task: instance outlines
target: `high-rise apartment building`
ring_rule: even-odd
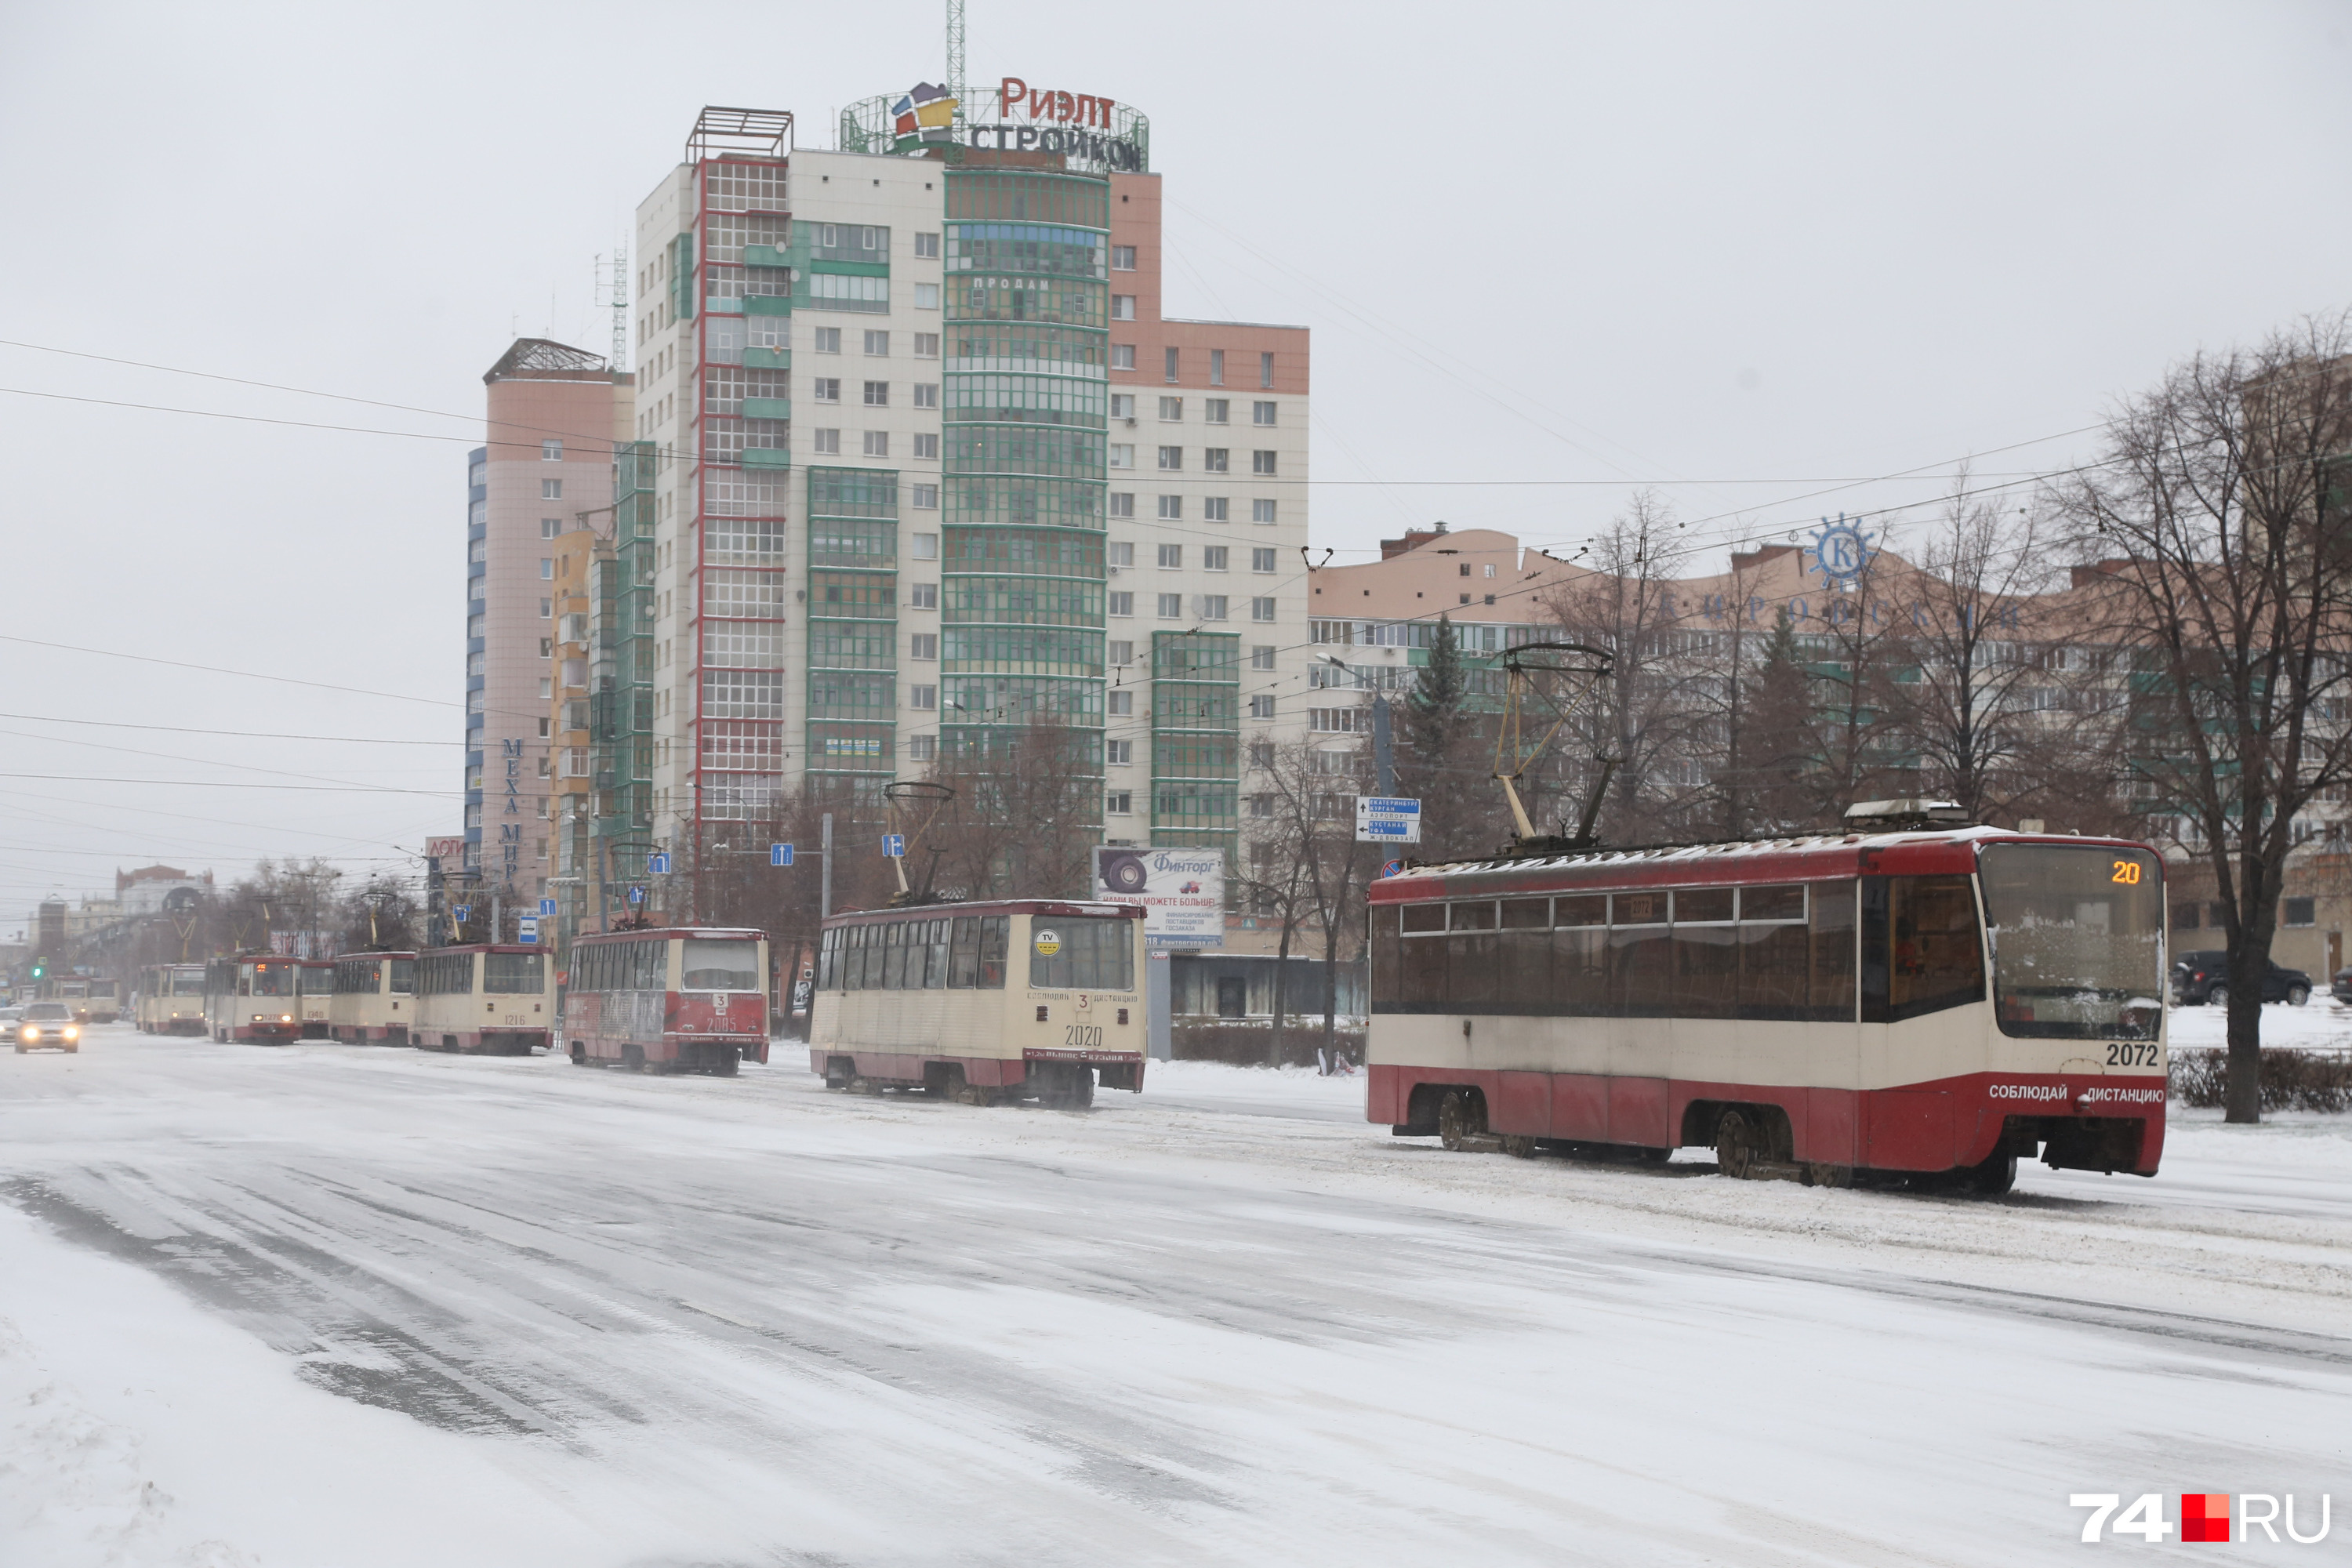
[[[615,461],[609,730],[598,730],[598,829],[622,876],[656,848],[691,858],[797,786],[866,800],[945,755],[988,753],[1046,718],[1074,732],[1073,764],[1101,779],[1104,836],[1119,841],[1235,846],[1250,741],[1303,723],[1275,689],[1304,693],[1307,345],[1305,329],[1171,320],[1161,313],[1159,185],[1140,115],[1087,98],[1089,132],[1055,122],[1055,94],[1036,125],[996,93],[987,119],[931,117],[912,135],[881,99],[845,110],[835,149],[796,150],[787,112],[709,109],[637,215],[635,440]]]
[[[452,900],[499,899],[507,910],[545,895],[553,840],[550,782],[555,764],[554,704],[576,683],[584,700],[586,668],[556,658],[556,541],[612,510],[615,441],[630,434],[632,379],[594,354],[541,339],[521,339],[487,373],[488,444],[469,453],[468,488],[465,851],[463,888],[452,890]]]

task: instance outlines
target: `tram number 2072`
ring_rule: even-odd
[[[2155,1066],[2158,1064],[2158,1047],[2155,1042],[2135,1043],[2119,1043],[2107,1044],[2106,1066],[2112,1067]]]
[[[1103,1042],[1103,1031],[1100,1026],[1069,1025],[1065,1027],[1065,1047],[1075,1049],[1100,1049]]]

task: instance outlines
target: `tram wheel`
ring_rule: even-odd
[[[2016,1156],[1997,1153],[1973,1167],[1966,1174],[1967,1190],[1979,1195],[2000,1196],[2013,1190],[2017,1173]]]
[[[1854,1184],[1854,1172],[1853,1167],[1826,1163],[1812,1163],[1806,1168],[1809,1184],[1824,1188],[1838,1189],[1851,1188]]]
[[[1717,1124],[1716,1144],[1719,1170],[1722,1174],[1736,1179],[1750,1179],[1758,1156],[1757,1131],[1746,1114],[1737,1109],[1724,1111]]]
[[[1439,1111],[1439,1133],[1442,1145],[1448,1150],[1461,1152],[1468,1147],[1471,1140],[1483,1135],[1486,1127],[1483,1103],[1468,1090],[1452,1089],[1444,1094]]]
[[[1515,1158],[1525,1159],[1534,1158],[1537,1152],[1536,1141],[1532,1135],[1504,1135],[1498,1140],[1503,1152]]]

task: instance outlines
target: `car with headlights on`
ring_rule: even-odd
[[[81,1028],[70,1005],[58,1002],[37,1002],[24,1008],[22,1021],[16,1026],[15,1049],[19,1055],[36,1049],[56,1049],[78,1054]]]

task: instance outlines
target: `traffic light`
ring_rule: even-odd
[[[44,978],[48,960],[45,957],[37,959],[31,970],[31,978],[37,981]]]

